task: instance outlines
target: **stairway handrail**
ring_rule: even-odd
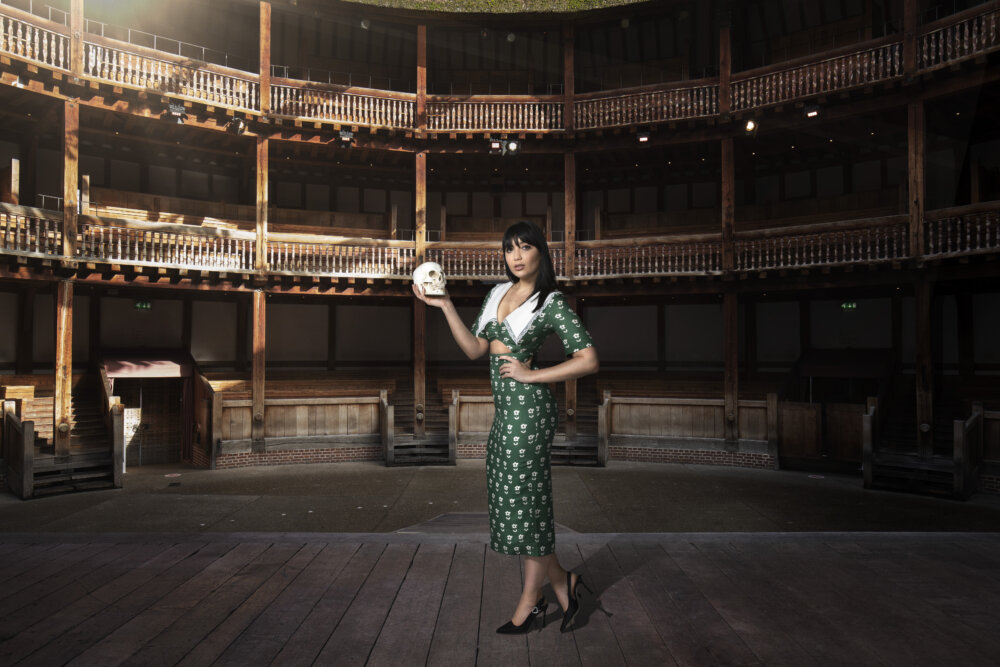
[[[30,420],[22,421],[17,414],[14,401],[8,400],[2,404],[3,419],[2,430],[3,430],[2,453],[6,468],[6,482],[12,493],[22,499],[32,498],[33,492],[33,468],[35,433],[34,422]]]

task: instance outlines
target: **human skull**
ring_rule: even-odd
[[[413,279],[414,283],[420,286],[425,296],[444,296],[446,281],[442,267],[437,262],[425,262],[416,268],[413,273]]]

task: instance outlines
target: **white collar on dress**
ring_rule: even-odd
[[[548,303],[558,292],[554,291],[549,294],[541,308],[534,310],[538,300],[538,293],[533,294],[509,314],[502,323],[515,343],[519,343],[523,335],[534,321],[544,310]],[[489,295],[482,320],[477,331],[478,336],[490,321],[498,321],[498,308],[502,299],[513,285],[510,281],[499,285],[493,289]]]

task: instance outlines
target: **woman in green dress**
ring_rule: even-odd
[[[491,548],[499,553],[525,556],[524,590],[510,621],[496,631],[502,634],[526,633],[540,614],[543,622],[547,603],[541,591],[547,578],[565,612],[561,630],[569,630],[579,608],[577,590],[583,579],[561,567],[555,553],[549,452],[556,431],[558,411],[548,384],[578,378],[598,371],[599,361],[590,336],[556,287],[555,275],[544,234],[537,225],[520,221],[506,231],[502,244],[508,281],[493,287],[471,329],[466,329],[449,297],[426,297],[415,284],[415,295],[430,306],[442,308],[455,341],[471,360],[489,353],[495,415],[487,446],[487,483]],[[545,339],[552,333],[558,335],[568,359],[548,368],[539,368],[532,360]]]

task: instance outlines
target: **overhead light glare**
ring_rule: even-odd
[[[804,108],[805,117],[810,118],[815,118],[819,116],[820,111],[819,106],[815,105],[809,105]]]
[[[649,141],[650,137],[650,132],[647,130],[641,130],[637,132],[637,140],[641,143],[645,143]]]
[[[746,133],[752,133],[756,131],[759,127],[757,122],[752,119],[746,120],[745,129]]]

